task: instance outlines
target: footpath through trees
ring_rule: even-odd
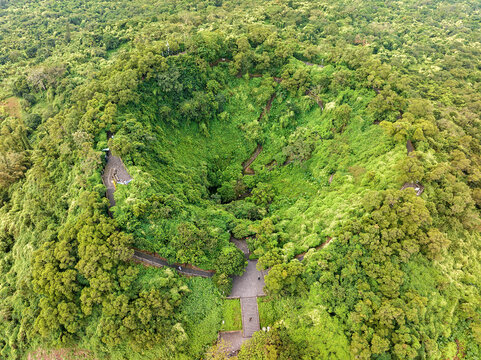
[[[166,259],[154,254],[142,250],[134,249],[134,253],[132,257],[132,260],[139,263],[156,267],[170,267],[176,270],[180,273],[189,276],[211,277],[215,274],[215,270],[205,270],[197,268],[192,265],[188,264],[179,264],[175,263],[171,264]]]
[[[332,239],[331,237],[327,237],[327,239],[325,242],[318,246],[314,248],[315,250],[319,250],[325,247],[329,244]],[[302,261],[309,250],[311,250],[312,248],[307,251],[297,255],[294,257],[300,261]]]
[[[261,143],[258,143],[256,148],[249,159],[245,161],[242,165],[243,167],[243,174],[246,175],[253,175],[256,173],[255,172],[250,166],[256,159],[260,153],[261,153],[263,148]],[[270,98],[267,103],[265,107],[261,113],[258,119],[259,123],[265,115],[270,111],[272,104],[272,103],[276,96],[275,92]]]
[[[105,149],[107,162],[103,172],[102,177],[103,182],[106,187],[106,197],[109,199],[110,207],[115,206],[114,192],[115,192],[117,184],[127,185],[133,178],[128,174],[127,170],[120,157],[114,156],[111,152],[109,148]],[[108,138],[113,138],[113,134],[109,134]]]

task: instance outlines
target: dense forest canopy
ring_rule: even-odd
[[[261,318],[271,331],[258,331],[236,355],[238,359],[481,359],[481,6],[478,0],[314,1],[303,0],[107,1],[0,0],[0,359],[43,359],[56,351],[65,358],[120,359],[225,359],[216,342],[233,276],[242,274],[247,261],[229,239],[245,239],[259,269],[268,269]],[[134,248],[157,253],[171,263],[188,264],[216,272],[212,278],[185,277],[170,268],[147,267],[131,261]],[[105,149],[120,157],[133,180],[127,185],[115,185],[115,206],[110,207],[102,177],[106,162]]]

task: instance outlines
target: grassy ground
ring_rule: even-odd
[[[0,115],[2,111],[3,111],[10,116],[18,118],[22,117],[21,116],[21,109],[20,104],[17,97],[10,97],[6,99],[2,101],[0,101]]]
[[[263,165],[268,164],[281,150],[274,140],[282,131],[287,138],[286,130],[276,129],[271,133],[263,151],[253,165],[258,174],[262,174],[274,187],[276,196],[270,208],[270,212],[278,216],[280,228],[287,233],[290,241],[287,247],[293,251],[292,255],[324,243],[326,236],[332,236],[334,229],[358,207],[362,199],[369,191],[393,188],[399,188],[394,169],[396,162],[405,156],[405,146],[392,144],[379,126],[372,124],[358,108],[362,108],[368,96],[360,92],[358,97],[349,103],[354,111],[349,124],[342,133],[336,133],[330,138],[319,138],[310,159],[301,163],[295,162],[286,166],[276,166],[270,171],[262,170]],[[299,114],[294,121],[296,126],[305,126],[312,129],[320,128],[324,122],[330,121],[331,112],[326,110],[322,113],[315,107]],[[275,115],[288,99],[279,105],[279,96],[274,103],[271,113],[272,128],[275,128]],[[331,185],[327,180],[334,174]]]
[[[260,326],[262,330],[263,327],[271,326],[273,325],[276,319],[275,304],[273,301],[268,301],[266,297],[258,297],[257,299],[260,322]]]
[[[221,327],[220,331],[233,331],[242,329],[241,311],[240,300],[238,299],[225,299],[223,305],[223,313],[222,318],[224,322]]]

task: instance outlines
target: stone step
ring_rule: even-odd
[[[243,332],[243,336],[247,338],[248,337],[252,337],[253,333],[260,330],[260,325],[258,309],[257,301],[257,297],[243,297],[240,299],[242,316]]]

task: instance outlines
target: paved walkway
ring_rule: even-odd
[[[112,155],[109,149],[106,154],[107,158],[107,161],[102,177],[103,182],[107,189],[106,192],[106,197],[109,199],[110,207],[115,206],[115,201],[114,196],[115,188],[114,181],[118,184],[127,184],[133,179],[128,173],[120,157]]]
[[[240,298],[243,332],[221,332],[219,335],[220,339],[224,339],[229,346],[229,351],[233,353],[239,351],[241,346],[244,341],[252,337],[255,332],[260,330],[260,324],[257,300],[257,296],[265,296],[263,289],[265,285],[264,278],[264,273],[256,269],[257,260],[248,260],[248,264],[246,269],[242,276],[234,276],[231,294],[226,298]],[[242,164],[244,175],[252,175],[256,173],[250,166],[255,160],[262,150],[262,146],[259,142],[256,148],[249,159]],[[231,242],[244,253],[247,259],[249,258],[249,250],[245,239],[238,239],[231,237]],[[264,116],[269,112],[276,94],[274,93],[269,100],[259,117],[258,121],[261,121]]]
[[[253,297],[241,297],[240,299],[242,316],[243,330],[243,334],[244,338],[250,338],[255,332],[260,330],[260,324],[258,308],[257,301],[257,296]]]
[[[238,352],[241,348],[242,343],[246,340],[243,336],[243,332],[242,330],[240,331],[232,331],[220,332],[219,335],[219,339],[223,339],[225,343],[228,348],[229,353],[232,354]]]
[[[242,343],[252,337],[255,332],[260,330],[260,321],[257,301],[257,297],[261,296],[265,296],[263,289],[265,285],[264,278],[268,271],[258,271],[256,268],[257,260],[248,260],[248,265],[243,275],[234,277],[233,281],[233,285],[231,293],[227,298],[240,298],[242,322],[242,331],[230,332],[223,332],[219,333],[219,338],[224,340],[229,347],[229,353],[234,353],[240,350]],[[231,242],[235,244],[248,258],[249,252],[246,241],[231,237]],[[323,248],[329,244],[331,237],[327,237],[326,241],[314,249],[318,250]],[[303,253],[296,256],[299,261],[302,261],[306,253]]]
[[[242,251],[247,259],[248,259],[249,255],[249,251],[246,240],[244,239],[237,239],[231,236],[230,241],[238,248]]]
[[[157,267],[162,267],[167,266],[176,269],[180,273],[186,275],[191,276],[212,277],[215,272],[189,268],[182,264],[169,264],[166,260],[145,252],[143,252],[135,249],[132,258],[134,261],[138,261],[144,264],[151,265]]]
[[[229,352],[236,352],[240,350],[242,343],[252,337],[255,332],[260,330],[260,324],[257,300],[257,296],[265,296],[263,289],[265,285],[264,278],[266,271],[258,271],[256,268],[257,260],[248,260],[248,266],[242,276],[235,276],[233,279],[233,285],[231,293],[227,298],[240,298],[242,322],[243,331],[233,332],[221,332],[219,335],[220,338],[225,340],[229,347]],[[236,239],[232,237],[231,240],[248,258],[249,251],[245,240]]]
[[[242,276],[235,276],[233,279],[233,285],[231,293],[228,298],[239,298],[248,297],[265,296],[263,289],[265,285],[264,278],[264,274],[256,269],[257,260],[248,260],[248,265],[245,271]]]

